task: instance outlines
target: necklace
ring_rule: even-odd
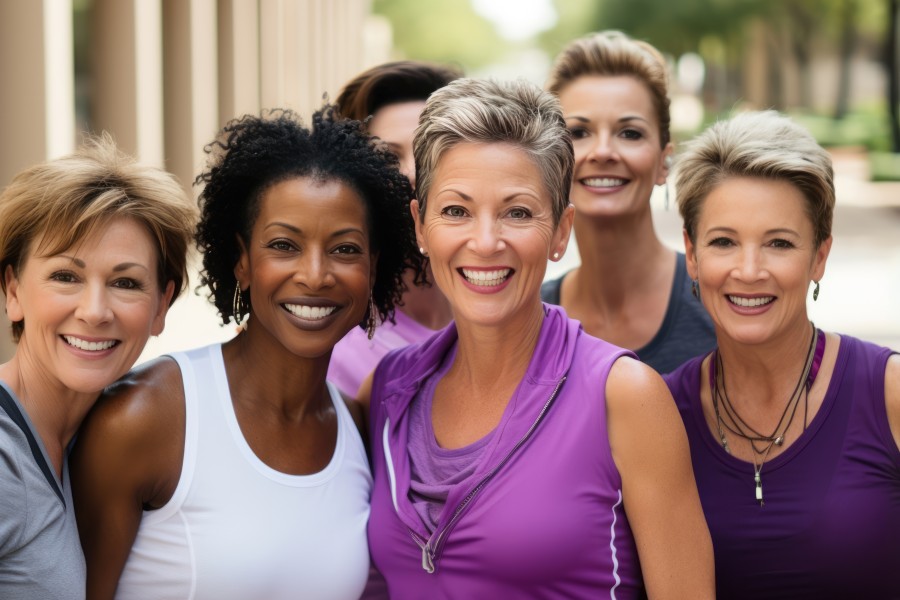
[[[726,430],[736,436],[747,440],[752,448],[752,459],[754,470],[755,499],[764,506],[761,477],[761,470],[774,446],[781,446],[784,442],[784,436],[792,424],[802,397],[804,401],[804,432],[808,424],[808,395],[820,367],[825,345],[825,337],[823,332],[815,328],[811,321],[812,332],[805,361],[799,378],[771,434],[766,435],[753,428],[740,415],[728,397],[724,365],[718,350],[714,351],[710,366],[710,387],[720,444],[730,454]]]

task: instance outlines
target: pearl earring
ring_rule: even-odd
[[[554,260],[559,260],[560,256],[559,252],[554,252],[553,257]]]

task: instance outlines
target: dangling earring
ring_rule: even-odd
[[[665,186],[665,210],[668,211],[670,206],[670,201],[669,188],[668,181],[666,181]]]
[[[374,302],[373,296],[374,295],[370,294],[369,307],[369,313],[367,321],[366,330],[367,336],[369,340],[372,340],[375,334],[375,330],[377,325],[376,314],[376,308]]]
[[[241,289],[239,281],[236,281],[232,307],[233,313],[233,318],[236,325],[241,326],[243,309],[243,301]]]
[[[698,299],[700,298],[699,287],[699,285],[698,280],[692,280],[691,285],[691,292],[694,297]]]
[[[813,291],[813,300],[816,301],[819,295],[820,287],[820,285],[818,281],[815,282],[815,287]]]

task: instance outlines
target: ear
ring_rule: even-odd
[[[241,237],[236,234],[236,238],[240,251],[239,257],[233,271],[238,284],[243,291],[244,287],[242,281],[248,279],[249,279],[250,272],[249,253]]]
[[[414,222],[416,237],[416,241],[419,248],[423,248],[427,251],[427,246],[425,245],[419,212],[419,204],[417,199],[413,199],[410,204],[410,212]]]
[[[575,209],[574,205],[570,203],[566,208],[561,216],[553,238],[550,250],[550,260],[557,261],[561,259],[565,254],[570,238],[575,216]],[[556,259],[553,255],[557,255]]]
[[[699,270],[696,255],[696,249],[686,230],[683,230],[683,235],[686,259],[686,266],[689,277],[693,280],[698,280]]]
[[[4,275],[6,294],[6,312],[8,317],[11,322],[17,322],[24,320],[24,314],[22,310],[22,305],[18,297],[18,280],[14,272],[12,265],[7,265]]]
[[[830,236],[820,244],[817,250],[813,261],[813,265],[811,277],[812,281],[820,281],[824,275],[826,263],[833,243],[833,237]]]
[[[658,175],[656,181],[656,185],[664,185],[666,182],[672,166],[674,147],[671,142],[664,147],[660,157],[660,163],[658,169]]]
[[[159,336],[164,330],[166,316],[174,295],[174,281],[168,281],[164,292],[161,296],[157,312],[153,319],[151,327],[151,336]]]

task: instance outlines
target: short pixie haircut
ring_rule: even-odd
[[[157,254],[157,275],[160,289],[164,290],[169,281],[174,283],[173,301],[187,285],[187,255],[198,210],[175,177],[161,169],[140,163],[118,151],[109,134],[88,139],[76,153],[29,168],[17,174],[0,196],[0,273],[5,273],[9,266],[17,276],[30,256],[52,256],[71,248],[87,236],[118,218],[132,219],[144,226],[153,240]],[[18,343],[24,329],[24,320],[12,323],[12,338]],[[6,294],[5,276],[0,276],[0,285]]]
[[[784,181],[796,187],[806,199],[806,210],[814,229],[816,246],[821,245],[831,234],[835,196],[831,158],[808,131],[787,117],[770,110],[755,112],[746,112],[714,124],[687,145],[687,150],[678,160],[676,187],[679,210],[689,239],[695,243],[697,221],[705,199],[720,184],[730,177],[747,177]]]
[[[327,105],[314,113],[311,129],[305,127],[299,117],[291,110],[274,110],[258,116],[247,115],[229,122],[206,149],[209,156],[208,169],[197,177],[196,183],[205,185],[200,195],[201,213],[196,239],[203,261],[201,280],[225,325],[232,318],[239,322],[244,315],[234,315],[233,306],[236,283],[234,269],[240,257],[238,237],[249,246],[252,228],[259,214],[262,195],[274,185],[293,178],[309,178],[321,182],[338,181],[353,189],[364,202],[372,249],[378,256],[372,299],[382,320],[390,320],[403,292],[402,272],[409,267],[421,277],[423,262],[415,248],[414,228],[408,212],[413,193],[408,179],[399,172],[397,157],[379,147],[362,129],[360,121],[337,118],[333,105]],[[249,309],[249,294],[244,293],[243,304]],[[362,324],[369,318],[368,308]]]
[[[425,101],[436,90],[461,77],[463,72],[453,66],[417,61],[396,61],[375,66],[359,74],[344,87],[336,101],[337,108],[342,116],[352,119],[364,121],[385,106],[399,103],[415,101]]]
[[[538,168],[545,188],[550,197],[554,223],[558,223],[568,204],[574,161],[573,148],[558,101],[553,95],[524,80],[508,82],[463,78],[454,81],[432,94],[426,104],[414,137],[414,154],[417,177],[417,197],[420,204],[420,217],[424,218],[425,209],[435,170],[445,153],[460,143],[500,143],[509,144],[524,151]]]
[[[670,101],[668,95],[668,76],[667,63],[658,50],[647,42],[633,39],[621,31],[610,30],[591,34],[570,42],[557,57],[551,69],[547,89],[557,95],[569,84],[582,76],[628,76],[636,79],[645,85],[651,96],[658,120],[661,146],[665,147],[670,141]]]

